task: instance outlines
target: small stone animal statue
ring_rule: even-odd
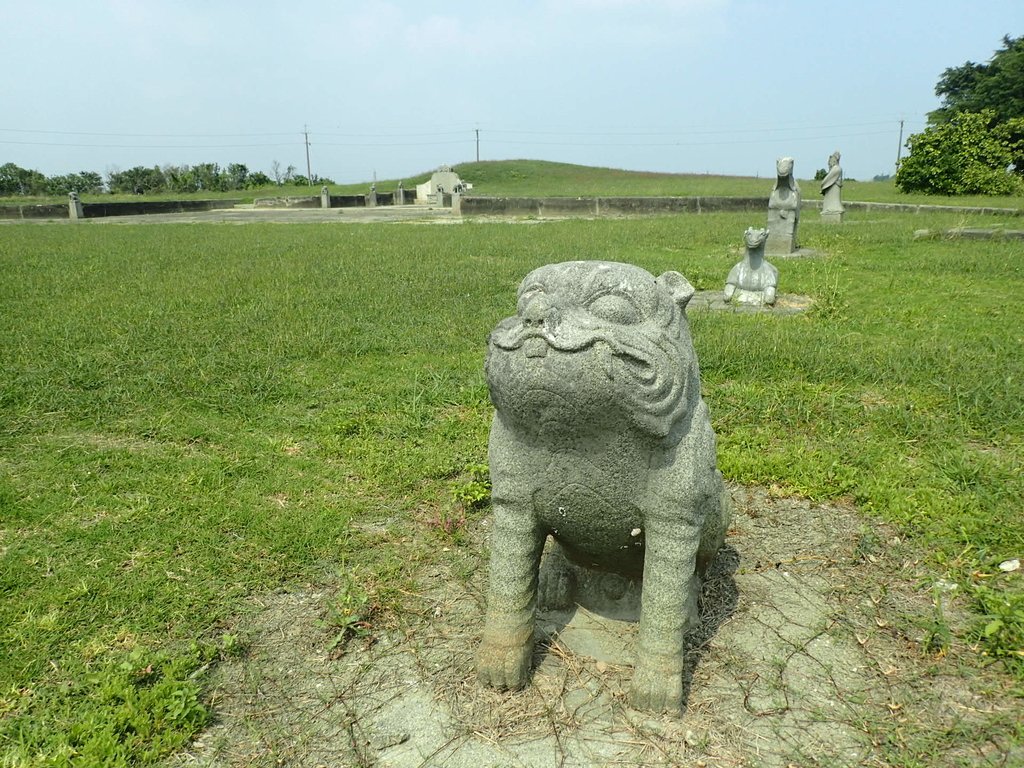
[[[575,573],[608,572],[641,582],[642,601],[631,701],[635,708],[652,711],[680,711],[685,633],[696,624],[700,580],[723,542],[731,511],[716,462],[716,444],[707,408],[700,395],[699,370],[684,309],[695,290],[680,273],[669,271],[656,278],[634,265],[597,261],[576,261],[543,266],[526,276],[518,291],[518,314],[500,322],[490,336],[485,373],[495,411],[489,445],[493,514],[491,574],[485,625],[477,660],[479,680],[498,689],[519,689],[528,684],[539,586],[546,602],[567,606],[574,601]],[[538,585],[542,550],[549,535],[555,542],[553,557],[567,565]]]
[[[728,275],[724,291],[725,300],[743,304],[764,305],[775,304],[778,281],[778,268],[764,260],[764,249],[768,234],[767,229],[755,229],[751,227],[744,232],[745,254],[744,259],[733,267]]]

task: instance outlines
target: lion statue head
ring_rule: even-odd
[[[699,374],[684,309],[695,290],[680,273],[669,271],[657,278],[638,266],[604,261],[574,261],[544,266],[526,275],[518,290],[518,314],[500,322],[490,336],[486,371],[491,398],[500,417],[522,432],[545,432],[570,437],[591,430],[601,431],[619,423],[661,440],[676,437],[695,399],[699,397]]]

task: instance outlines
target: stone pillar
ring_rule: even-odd
[[[461,198],[462,196],[461,192],[453,192],[451,196],[451,205],[453,213],[461,215]]]
[[[366,197],[366,207],[376,207],[377,203],[376,188],[376,184],[371,185],[369,194]]]
[[[320,207],[323,209],[327,209],[331,207],[330,196],[329,190],[326,186],[322,186],[320,193]]]
[[[396,190],[394,196],[393,200],[395,205],[405,205],[405,191],[403,187],[403,183],[400,181]]]
[[[84,218],[84,209],[77,192],[71,192],[69,195],[69,220],[78,220]]]

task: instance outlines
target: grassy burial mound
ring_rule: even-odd
[[[146,765],[179,749],[223,711],[209,675],[260,654],[259,637],[244,633],[276,595],[317,594],[307,649],[322,663],[391,635],[410,614],[457,637],[452,646],[470,652],[479,627],[470,613],[461,626],[428,597],[448,583],[470,591],[483,577],[487,434],[491,413],[481,371],[486,336],[497,320],[513,312],[516,284],[530,269],[552,261],[583,258],[631,261],[655,273],[677,268],[701,290],[721,288],[750,215],[715,214],[630,220],[432,227],[287,225],[110,227],[6,225],[0,243],[0,765]],[[813,309],[794,318],[694,312],[691,323],[726,478],[776,499],[801,500],[780,519],[795,536],[819,503],[848,509],[837,535],[855,537],[828,558],[863,588],[872,616],[861,625],[811,618],[812,632],[841,633],[851,648],[899,648],[869,688],[843,687],[851,702],[864,695],[870,721],[848,723],[850,740],[881,765],[934,765],[953,747],[967,764],[982,764],[1020,744],[1020,723],[1011,711],[1024,691],[1024,587],[1008,563],[1024,553],[1024,367],[1019,319],[1024,311],[1020,245],[1006,241],[912,240],[914,229],[944,230],[964,223],[963,216],[851,214],[842,229],[802,224],[803,242],[822,257],[785,262],[779,289],[814,298]],[[755,504],[732,539],[740,553],[735,575],[776,572],[789,545],[743,549],[764,523]],[[919,702],[936,679],[957,679],[976,697],[957,710]],[[785,705],[784,685],[759,693],[758,723]],[[680,733],[694,759],[714,754],[716,729],[695,741]],[[903,698],[886,699],[885,684],[913,668],[915,677]],[[803,559],[832,544],[823,536],[791,547]],[[269,746],[263,758],[236,756],[225,765],[274,764]],[[706,671],[729,665],[724,657],[710,656]],[[729,732],[734,740],[751,729],[738,720]],[[754,699],[726,697],[741,710]]]

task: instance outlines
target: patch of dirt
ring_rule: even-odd
[[[995,669],[979,669],[957,646],[939,656],[925,650],[938,619],[955,626],[965,619],[956,605],[919,566],[913,552],[890,531],[865,522],[849,507],[776,497],[762,488],[733,488],[736,513],[726,542],[704,586],[700,625],[691,636],[686,674],[687,708],[682,717],[652,716],[631,710],[626,703],[635,626],[582,611],[540,616],[533,682],[524,692],[509,694],[482,688],[476,681],[473,658],[482,624],[486,571],[486,521],[471,529],[472,545],[450,548],[439,565],[421,576],[421,593],[410,597],[391,629],[379,631],[372,642],[353,638],[340,656],[329,651],[333,635],[323,623],[332,589],[270,595],[234,629],[248,646],[246,657],[219,665],[211,693],[216,720],[171,766],[390,766],[577,766],[610,765],[760,766],[1024,766],[1024,745],[1011,740],[1020,702],[1001,694],[1005,681]]]

